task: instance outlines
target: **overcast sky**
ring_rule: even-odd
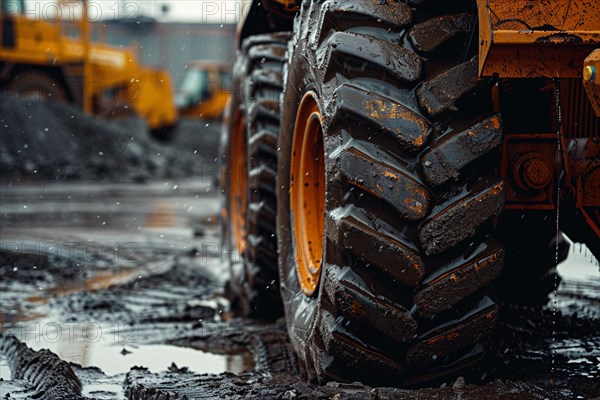
[[[90,7],[90,19],[114,19],[115,17],[150,16],[162,21],[200,22],[221,23],[237,23],[243,10],[247,8],[249,2],[245,0],[88,0]],[[26,0],[26,7],[28,14],[34,13],[51,18],[56,11],[57,0]],[[167,7],[167,12],[163,12],[163,6]]]

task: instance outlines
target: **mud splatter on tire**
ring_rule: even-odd
[[[501,116],[492,112],[489,82],[477,78],[477,46],[470,33],[475,29],[475,3],[406,2],[321,1],[304,3],[295,22],[295,35],[289,46],[281,123],[277,219],[281,288],[291,341],[311,379],[323,380],[360,378],[367,383],[417,384],[457,374],[464,367],[473,365],[484,354],[478,340],[494,328],[498,307],[486,293],[486,286],[501,273],[504,257],[503,246],[492,237],[495,219],[504,207],[504,183],[493,171],[502,137]],[[290,197],[294,126],[299,102],[308,91],[314,92],[322,118],[326,188],[324,260],[318,288],[311,297],[302,291],[296,271],[294,228],[291,224]],[[433,27],[438,20],[448,26],[441,37]]]

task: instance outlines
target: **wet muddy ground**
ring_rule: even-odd
[[[0,393],[2,398],[93,399],[161,399],[262,398],[284,399],[357,398],[392,399],[597,398],[600,394],[600,280],[597,263],[583,247],[573,245],[568,261],[559,267],[563,280],[553,300],[545,308],[503,308],[500,324],[490,342],[493,351],[475,372],[435,387],[415,389],[375,388],[356,383],[309,384],[304,381],[288,342],[284,324],[244,320],[233,317],[221,292],[227,275],[216,218],[219,200],[211,182],[200,180],[156,181],[143,184],[101,183],[42,183],[1,187],[0,308],[1,335],[0,342]]]

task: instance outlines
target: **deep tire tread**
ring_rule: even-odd
[[[241,278],[231,280],[241,286],[240,295],[237,300],[238,310],[243,316],[268,319],[278,318],[283,313],[279,291],[279,284],[277,268],[277,243],[275,230],[276,212],[275,182],[277,159],[276,145],[279,132],[279,99],[282,89],[282,70],[286,59],[287,43],[291,34],[284,32],[251,36],[243,41],[240,52],[243,58],[240,75],[244,75],[241,83],[242,95],[240,109],[244,112],[248,144],[248,173],[247,177],[248,199],[246,214],[246,247],[243,253]]]
[[[274,149],[279,132],[279,96],[282,90],[282,71],[286,56],[288,34],[272,34],[264,41],[248,47],[249,71],[246,86],[250,88],[246,104],[247,112],[248,152],[249,166],[248,181],[249,201],[247,215],[247,230],[249,237],[244,256],[246,263],[254,268],[247,268],[248,283],[261,295],[253,300],[251,316],[268,317],[280,315],[281,310],[278,281],[276,241],[276,221],[275,173],[273,169],[277,161],[277,153]],[[261,275],[261,279],[254,279],[257,274]]]
[[[326,228],[328,264],[321,274],[321,294],[317,301],[312,334],[296,342],[293,311],[286,311],[292,340],[308,372],[314,371],[320,380],[360,377],[363,381],[397,383],[399,377],[407,382],[415,378],[415,365],[419,375],[441,375],[440,364],[459,365],[477,344],[479,337],[493,329],[498,308],[485,292],[487,285],[501,273],[504,255],[501,243],[489,238],[492,222],[504,207],[504,182],[492,176],[491,162],[502,140],[501,116],[492,114],[468,120],[456,112],[471,95],[488,87],[477,78],[477,57],[446,61],[445,67],[433,74],[420,54],[439,52],[472,27],[473,14],[455,14],[423,20],[403,2],[323,1],[304,5],[296,25],[297,32],[289,48],[288,68],[295,69],[300,56],[308,62],[318,90],[332,94],[324,97],[327,194]],[[451,28],[438,42],[427,41],[427,30],[435,30],[436,19]],[[287,93],[299,90],[288,72],[283,105],[288,99]],[[391,39],[390,30],[409,32],[405,43]],[[407,294],[408,302],[389,296],[390,287]],[[459,154],[461,159],[453,159],[450,154]],[[389,11],[397,6],[397,15]]]

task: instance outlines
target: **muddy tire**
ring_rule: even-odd
[[[475,2],[388,2],[353,0],[304,2],[294,26],[295,35],[289,46],[279,143],[278,194],[277,220],[281,290],[290,339],[310,378],[321,380],[357,379],[373,384],[412,384],[448,376],[478,361],[483,351],[478,340],[494,327],[498,307],[486,293],[486,286],[501,273],[504,256],[503,246],[492,237],[495,219],[504,207],[504,182],[493,173],[498,162],[502,131],[500,116],[491,111],[489,83],[477,79],[477,43],[469,43],[475,28]],[[322,245],[313,232],[322,226]]]
[[[556,271],[556,266],[567,258],[570,246],[563,234],[559,231],[557,247],[556,214],[538,213],[526,213],[505,211],[501,217],[498,226],[497,235],[504,245],[506,254],[505,265],[502,275],[494,283],[494,287],[500,301],[504,303],[532,306],[540,306],[548,303],[550,294],[558,287],[560,279]]]
[[[232,133],[228,147],[231,160],[238,165],[234,174],[229,173],[229,182],[224,185],[229,199],[229,213],[232,217],[232,243],[242,255],[241,263],[232,262],[232,272],[228,291],[233,294],[234,305],[241,315],[258,318],[273,319],[281,316],[283,312],[279,291],[277,265],[277,239],[275,229],[276,198],[275,193],[275,179],[277,167],[277,140],[279,133],[279,103],[282,90],[282,72],[290,33],[275,33],[249,37],[244,41],[238,54],[234,71],[234,83],[237,89],[228,111],[230,121],[228,131]],[[242,188],[233,180],[245,180]],[[238,155],[245,152],[242,161]],[[237,195],[231,191],[237,187]],[[235,216],[237,207],[239,215]]]
[[[68,98],[66,91],[62,83],[57,80],[52,76],[43,72],[32,70],[27,70],[15,74],[5,88],[9,92],[17,94],[25,99],[30,99],[40,101],[66,102]]]

